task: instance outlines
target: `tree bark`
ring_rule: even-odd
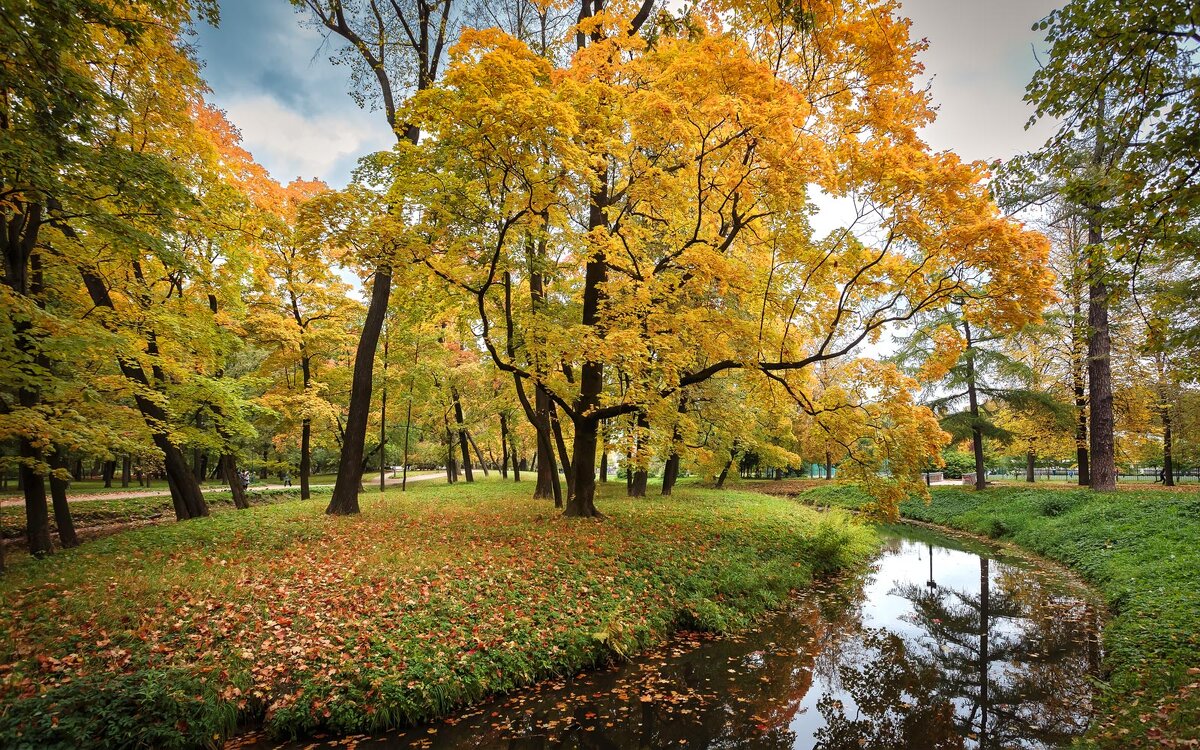
[[[461,450],[463,472],[466,482],[473,483],[474,479],[469,447],[465,426],[464,415],[459,396],[455,387],[451,386],[451,392],[456,423],[458,438]]]
[[[508,433],[506,415],[502,412],[499,416],[501,437],[502,457],[500,469],[502,479],[508,479],[509,450],[508,449]]]
[[[37,461],[40,457],[37,450],[27,438],[22,437],[19,442],[23,461],[19,468],[19,473],[23,484],[25,503],[26,525],[26,539],[30,554],[36,557],[42,557],[53,552],[49,526],[49,516],[44,478],[33,469],[26,461]]]
[[[122,457],[122,471],[121,484],[122,488],[129,488],[132,476],[132,459],[128,454]]]
[[[1162,424],[1163,450],[1163,480],[1164,486],[1175,486],[1173,451],[1173,429],[1169,397],[1165,383],[1160,386],[1159,392],[1160,404],[1160,416]],[[1164,376],[1161,371],[1164,368],[1160,368],[1160,380]]]
[[[986,471],[983,446],[983,440],[976,387],[975,368],[974,364],[975,360],[969,323],[964,319],[963,323],[967,350],[966,358],[968,399],[971,418],[971,425],[972,441],[975,465],[975,489],[980,490],[986,489]]]
[[[366,430],[368,424],[373,382],[374,361],[389,301],[391,288],[391,267],[381,265],[375,272],[370,301],[357,349],[353,372],[348,414],[343,436],[338,472],[327,513],[343,515],[360,513],[358,494],[362,479]]]
[[[57,470],[65,470],[67,466],[65,449],[56,446],[51,464],[52,473],[49,480],[56,526],[61,548],[68,548],[77,547],[79,543],[73,522],[67,493],[69,484],[69,480],[57,478],[53,472]]]
[[[104,461],[102,475],[104,483],[104,488],[111,488],[115,476],[116,468],[116,461],[114,460]]]
[[[485,477],[489,477],[489,472],[488,467],[477,444],[469,430],[464,432],[472,450],[473,450],[479,465],[483,472]],[[489,448],[489,454],[495,456],[491,454]]]
[[[1026,453],[1026,483],[1035,483],[1035,452],[1030,448]]]
[[[1077,343],[1073,341],[1072,368],[1074,403],[1076,414],[1075,437],[1077,450],[1078,486],[1090,486],[1090,479],[1088,421],[1088,405],[1085,384],[1086,358],[1084,354],[1087,345],[1081,340]],[[1079,318],[1081,314],[1080,303],[1075,303],[1075,317]]]
[[[1088,355],[1088,398],[1090,409],[1089,450],[1090,487],[1096,491],[1114,491],[1116,487],[1113,399],[1111,367],[1111,343],[1109,321],[1109,289],[1105,278],[1106,266],[1103,258],[1102,237],[1097,210],[1089,218]]]
[[[735,461],[735,455],[732,450],[728,461],[720,473],[718,477],[715,485],[717,489],[722,489],[727,479],[730,469]]]
[[[225,453],[220,456],[218,463],[223,479],[229,487],[235,507],[240,510],[249,508],[250,504],[243,486],[237,469],[236,456],[232,453]]]
[[[600,448],[599,471],[599,482],[608,482],[608,455],[607,446],[601,443]]]

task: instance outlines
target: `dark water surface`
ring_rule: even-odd
[[[752,632],[732,639],[683,634],[661,650],[614,669],[551,682],[482,704],[444,721],[382,736],[318,740],[289,747],[566,749],[721,748],[856,750],[868,749],[1045,748],[1063,745],[1086,729],[1091,709],[1091,679],[1098,671],[1100,608],[1087,593],[1061,576],[977,544],[914,528],[885,529],[884,548],[867,575],[819,586]]]

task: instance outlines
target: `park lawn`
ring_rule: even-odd
[[[873,532],[842,514],[820,515],[787,499],[680,487],[673,498],[625,499],[614,484],[602,489],[603,521],[563,519],[548,503],[527,499],[533,485],[483,481],[472,485],[414,485],[409,492],[364,493],[361,516],[327,517],[323,499],[269,505],[121,533],[42,560],[19,559],[0,584],[0,747],[191,747],[216,745],[241,728],[263,725],[276,735],[373,731],[436,717],[484,696],[633,652],[683,625],[725,632],[742,628],[812,579],[869,558],[877,544]]]
[[[1097,747],[1196,747],[1200,736],[1200,491],[1125,490],[1102,495],[1062,485],[1023,487],[996,487],[980,492],[954,487],[934,487],[930,504],[914,499],[901,503],[902,516],[1004,540],[1057,561],[1078,572],[1104,595],[1112,614],[1104,634],[1108,680],[1100,694],[1099,712],[1087,740]],[[870,500],[860,488],[846,483],[806,490],[798,496],[802,502],[856,509]]]

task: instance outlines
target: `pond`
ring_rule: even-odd
[[[430,748],[502,748],[509,750],[552,748],[732,748],[848,750],[918,748],[1048,748],[1066,744],[1086,729],[1090,717],[1092,678],[1099,675],[1102,608],[1086,591],[1063,576],[978,543],[910,527],[883,528],[883,550],[865,574],[819,585],[752,632],[727,639],[684,632],[659,650],[619,667],[549,682],[478,705],[444,721],[381,736],[307,742],[297,747]]]

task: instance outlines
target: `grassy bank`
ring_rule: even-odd
[[[821,516],[784,499],[681,488],[674,498],[623,499],[607,487],[601,502],[607,521],[566,521],[548,504],[526,499],[533,486],[485,482],[470,486],[415,486],[409,493],[364,494],[365,512],[354,518],[325,517],[323,500],[279,504],[121,533],[41,561],[19,560],[1,584],[0,747],[211,746],[240,727],[262,723],[281,736],[323,729],[344,733],[375,730],[442,715],[461,703],[636,650],[682,624],[717,630],[739,629],[812,577],[861,560],[873,550],[874,534],[842,517]]]
[[[1005,540],[1060,562],[1079,572],[1103,594],[1114,614],[1103,636],[1110,679],[1101,694],[1101,713],[1088,736],[1099,747],[1195,747],[1200,737],[1200,492],[1124,491],[1102,495],[1060,486],[1027,487],[998,487],[979,493],[958,488],[934,488],[932,504],[914,500],[901,504],[903,516]],[[850,484],[809,489],[798,496],[804,502],[855,509],[869,501],[864,492]]]

